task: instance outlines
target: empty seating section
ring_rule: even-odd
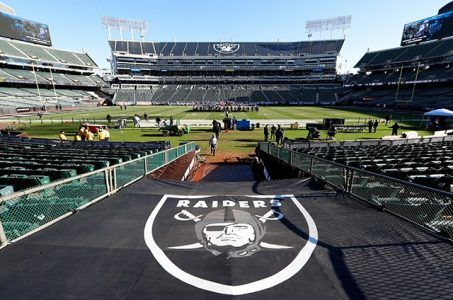
[[[23,58],[29,58],[27,55],[19,50],[7,41],[5,40],[0,40],[0,55],[3,56],[7,56]]]
[[[140,55],[144,54],[143,53],[141,45],[141,42],[137,42],[139,43],[132,43],[128,44],[128,52],[131,54]]]
[[[51,62],[60,62],[56,58],[47,52],[45,48],[28,44],[22,43],[14,43],[15,47],[16,47],[33,59],[42,61]]]
[[[66,63],[73,65],[84,65],[84,64],[81,60],[76,57],[74,53],[60,50],[50,48],[46,50],[53,55],[55,57],[61,62]]]
[[[16,88],[9,88],[1,87],[0,90],[1,93],[9,96],[26,97],[30,96],[34,96],[34,94],[22,89]]]
[[[318,103],[317,89],[315,88],[304,88],[302,91],[302,102],[307,103]]]
[[[150,89],[117,89],[113,100],[114,103],[165,104],[188,104],[192,105],[196,102],[208,102],[235,101],[239,103],[246,103],[250,102],[268,104],[297,104],[302,103],[313,104],[318,103],[318,96],[320,104],[330,104],[335,103],[337,98],[338,88],[328,87],[281,86],[277,85],[273,86],[251,85],[221,85],[212,84],[208,85],[167,85]]]
[[[41,108],[46,105],[54,106],[58,108],[65,106],[94,106],[101,100],[100,96],[93,90],[108,86],[99,76],[93,74],[96,65],[87,54],[56,49],[23,42],[0,39],[0,56],[4,62],[0,69],[0,114],[17,112],[18,109]],[[85,93],[84,89],[92,91],[94,93]]]
[[[99,86],[104,87],[109,85],[101,78],[97,75],[92,75],[88,77],[91,81],[93,81]]]
[[[356,89],[342,97],[340,101],[353,101],[356,103],[360,103],[373,106],[381,106],[386,105],[387,108],[395,105],[395,99],[400,102],[404,101],[407,106],[414,108],[431,108],[440,107],[449,109],[453,109],[453,90],[445,87],[429,87],[417,86],[414,92],[412,84],[407,87],[401,87],[397,96],[395,87],[366,88]],[[414,94],[412,97],[412,91]]]
[[[50,82],[46,79],[40,76],[35,76],[35,75],[32,71],[21,69],[11,69],[7,68],[9,69],[1,69],[5,72],[11,75],[16,77],[17,79],[25,81],[35,82],[36,80],[41,83],[48,83]]]
[[[291,56],[311,54],[322,54],[327,52],[338,53],[343,45],[344,40],[332,40],[328,41],[313,41],[286,43],[282,42],[264,43],[254,42],[244,43],[230,43],[239,46],[233,53],[222,53],[217,51],[213,45],[223,43],[212,43],[176,42],[164,42],[158,43],[134,41],[108,41],[113,52],[122,52],[131,54],[142,55],[146,53],[150,53],[154,54],[154,48],[156,54],[162,56],[204,56],[223,55],[256,56],[267,56],[271,55],[280,56]],[[152,52],[143,52],[145,47],[148,51],[152,50]]]
[[[147,155],[170,148],[168,142],[126,143],[96,143],[92,142],[62,143],[50,140],[32,140],[14,137],[0,137],[0,183],[1,187],[0,192],[9,185],[8,192],[17,191],[71,177]]]
[[[389,63],[395,64],[396,63],[417,60],[427,59],[451,55],[453,48],[453,39],[448,39],[411,46],[397,48],[374,52],[367,53],[356,65],[357,68],[366,68],[372,66],[377,66]]]
[[[157,55],[166,56],[171,56],[172,51],[175,45],[176,44],[171,42],[169,43],[163,43],[163,44],[160,51]]]
[[[96,63],[87,55],[89,54],[81,53],[71,53],[73,54],[79,58],[85,65],[91,67],[95,67],[96,65]]]
[[[298,152],[314,156],[336,162],[345,165],[358,168],[426,186],[450,192],[453,192],[453,141],[449,140],[441,142],[404,144],[400,145],[370,145],[352,146],[340,145],[342,146],[302,148],[297,149]]]
[[[9,239],[14,239],[66,213],[74,210],[107,193],[105,172],[100,172],[75,179],[76,176],[102,168],[114,165],[167,149],[170,145],[166,142],[132,143],[97,143],[91,142],[65,143],[49,140],[33,140],[11,137],[1,137],[0,142],[0,196],[5,196],[21,191],[55,182],[61,183],[50,188],[22,195],[5,201],[0,212],[3,228]],[[120,165],[114,179],[118,181],[130,180],[130,174],[123,171]],[[63,179],[68,179],[71,181],[62,183]]]
[[[27,59],[33,59],[37,61],[56,63],[62,63],[71,65],[86,66],[96,66],[96,64],[91,60],[87,54],[55,49],[54,48],[36,45],[14,41],[0,40],[0,56],[6,56]]]
[[[38,82],[40,84],[52,84],[52,78],[55,85],[74,85],[81,86],[79,85],[90,86],[97,86],[101,87],[106,86],[106,82],[96,75],[76,75],[64,73],[58,73],[47,71],[36,71],[21,69],[5,68],[0,70],[0,78],[4,77],[3,78],[5,82],[19,82],[24,81],[34,83]]]
[[[424,57],[427,58],[431,58],[440,57],[448,55],[451,55],[453,50],[453,39],[449,39],[444,41],[430,52],[425,55]]]
[[[6,72],[5,71],[0,69],[0,80],[4,82],[6,81],[11,82],[22,81],[22,79],[18,78],[17,77],[10,74]]]
[[[74,106],[91,106],[95,105],[92,95],[80,90],[58,89],[52,89],[42,88],[38,89],[34,87],[26,88],[22,88],[0,87],[0,113],[8,113],[18,108],[41,108],[45,105],[50,106],[57,106],[61,107]]]
[[[75,83],[74,82],[67,78],[62,74],[58,73],[54,73],[38,71],[37,70],[36,74],[41,77],[47,79],[50,83],[53,78],[53,80],[55,84],[68,85],[72,85]]]
[[[83,75],[77,75],[69,74],[65,74],[64,76],[73,81],[76,85],[91,86],[96,86],[96,83],[88,77]]]
[[[113,102],[116,103],[134,103],[135,101],[134,97],[135,91],[133,90],[123,89],[119,89],[121,90],[117,90],[113,99]]]
[[[336,94],[334,89],[320,89],[318,90],[319,98],[319,102],[322,104],[333,104],[337,101]]]
[[[86,94],[82,95],[80,91],[64,89],[59,89],[58,88],[57,93],[64,96],[73,97],[79,98],[83,96],[86,96]]]
[[[198,44],[200,43],[196,43],[192,42],[191,43],[187,43],[184,50],[183,54],[187,56],[194,56],[197,50]]]

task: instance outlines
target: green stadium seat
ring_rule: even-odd
[[[5,196],[13,193],[14,191],[14,190],[13,186],[9,185],[0,185],[0,196]]]
[[[15,190],[19,190],[33,187],[50,183],[50,179],[48,176],[40,175],[34,175],[12,174],[6,174],[1,176],[0,177],[0,184],[7,185],[11,185],[13,186]]]
[[[72,169],[57,169],[53,168],[33,169],[28,169],[19,167],[8,167],[4,168],[0,168],[0,175],[11,174],[36,175],[45,175],[49,176],[52,181],[73,177],[77,175],[76,170]]]

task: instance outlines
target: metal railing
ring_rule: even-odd
[[[48,226],[73,213],[101,200],[128,185],[142,178],[146,175],[168,164],[196,148],[194,143],[188,143],[175,148],[159,152],[105,168],[59,181],[46,185],[29,189],[9,195],[0,198],[0,247],[6,244],[31,234],[36,231]]]
[[[294,167],[312,175],[323,179],[329,184],[335,187],[340,188],[354,196],[410,221],[453,239],[453,193],[446,192],[383,175],[344,165],[313,156],[278,147],[270,143],[260,143],[258,148],[262,151],[287,163]]]
[[[384,140],[380,139],[359,141],[297,141],[289,141],[285,144],[285,148],[293,149],[310,148],[338,147],[351,147],[374,146],[392,146],[409,144],[424,143],[429,143],[449,141],[453,141],[453,136],[449,135],[447,136],[431,136],[427,137],[407,138],[401,138],[393,140]]]

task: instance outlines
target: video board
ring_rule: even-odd
[[[0,36],[23,41],[48,46],[52,46],[49,29],[48,25],[33,21],[22,18],[12,15],[6,13],[0,12]]]
[[[401,46],[404,46],[412,44],[417,43],[444,38],[448,37],[453,36],[453,11],[431,17],[407,24],[404,26],[403,35],[401,43]]]

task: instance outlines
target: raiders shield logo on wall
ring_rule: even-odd
[[[198,288],[221,294],[238,295],[252,293],[273,287],[287,280],[300,271],[309,259],[317,244],[318,236],[316,225],[310,215],[293,195],[245,196],[190,196],[164,195],[147,220],[144,233],[145,242],[158,262],[168,273],[182,281]]]
[[[240,47],[240,44],[225,43],[222,43],[218,44],[213,44],[213,46],[214,50],[220,53],[225,54],[230,54],[234,53],[238,51]]]

